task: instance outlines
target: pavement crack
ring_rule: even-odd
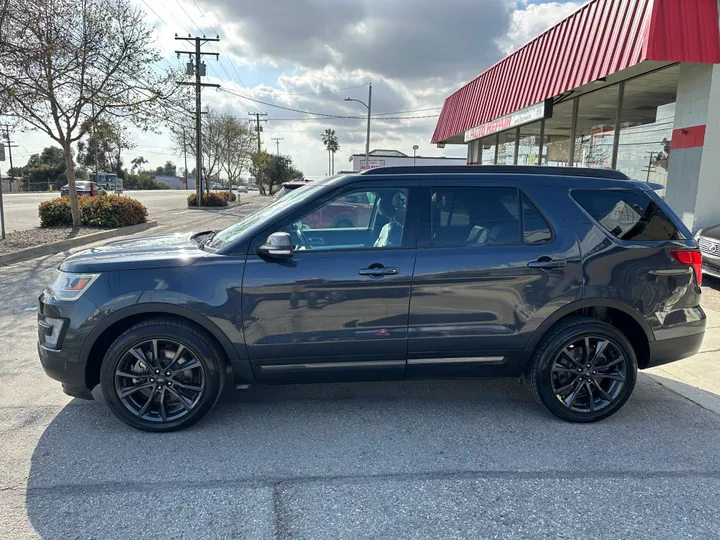
[[[286,519],[283,514],[282,493],[283,489],[313,484],[358,484],[372,482],[405,482],[447,480],[465,481],[484,480],[505,480],[512,481],[535,480],[603,480],[610,479],[633,480],[668,479],[713,479],[720,480],[720,470],[651,471],[645,470],[589,471],[584,470],[574,471],[535,471],[482,470],[478,471],[460,471],[316,476],[277,478],[278,477],[240,478],[233,480],[204,480],[180,482],[110,482],[79,484],[64,484],[52,486],[22,487],[10,486],[2,489],[9,491],[21,491],[33,496],[41,496],[45,493],[75,495],[101,494],[124,492],[153,492],[159,490],[188,489],[262,489],[271,490],[278,532],[284,535]]]

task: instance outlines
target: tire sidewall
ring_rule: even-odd
[[[215,351],[201,338],[196,334],[191,332],[186,333],[170,324],[154,323],[131,329],[116,340],[108,350],[102,363],[100,375],[100,382],[105,400],[113,413],[126,423],[133,427],[147,431],[160,432],[179,430],[194,424],[207,414],[214,405],[220,393],[220,374],[222,367]],[[152,339],[167,339],[180,343],[192,352],[203,367],[205,380],[205,389],[200,401],[190,413],[175,421],[163,423],[148,422],[139,418],[131,413],[122,402],[116,392],[114,376],[118,364],[130,348]]]
[[[607,418],[619,410],[625,403],[633,391],[637,378],[637,360],[635,352],[631,344],[624,334],[607,324],[588,322],[568,328],[551,337],[547,346],[542,348],[542,356],[536,364],[536,383],[538,395],[545,406],[555,415],[565,420],[576,422],[591,422]],[[552,369],[553,361],[557,354],[571,342],[588,335],[599,337],[605,337],[613,341],[621,350],[627,361],[627,370],[625,384],[618,399],[608,407],[596,413],[584,413],[571,410],[560,404],[552,389]]]

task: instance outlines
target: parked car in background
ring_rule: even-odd
[[[720,224],[702,229],[696,233],[695,238],[698,244],[702,254],[702,272],[712,277],[720,279]]]
[[[38,301],[38,351],[43,368],[71,396],[92,399],[91,390],[99,384],[114,415],[133,427],[150,431],[173,431],[195,424],[215,405],[227,381],[241,388],[251,384],[447,378],[522,377],[535,398],[557,417],[573,422],[593,422],[610,416],[623,406],[635,387],[637,371],[696,354],[702,343],[707,319],[701,307],[701,255],[695,240],[683,223],[647,185],[610,170],[573,168],[489,166],[385,167],[322,180],[298,189],[221,231],[167,235],[117,241],[66,257]],[[310,218],[335,205],[356,207],[363,220],[354,227],[337,227]]]
[[[286,195],[295,190],[301,187],[305,186],[310,182],[303,180],[294,180],[289,182],[283,183],[274,195],[274,200],[278,200],[282,198]]]
[[[240,193],[248,193],[249,191],[248,187],[246,186],[238,186],[237,188],[237,192]]]
[[[78,196],[94,196],[107,194],[107,191],[95,182],[85,181],[76,181],[76,192]],[[60,192],[61,196],[69,196],[69,185],[67,184],[61,187]]]

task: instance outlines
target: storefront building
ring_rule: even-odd
[[[446,100],[433,136],[433,144],[466,144],[468,165],[503,164],[615,168],[631,177],[664,185],[660,193],[692,230],[720,222],[720,65],[720,29],[718,0],[591,0],[576,12],[507,57],[449,96]]]

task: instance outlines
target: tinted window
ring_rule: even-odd
[[[549,225],[534,205],[528,199],[525,195],[522,195],[523,225],[523,239],[525,243],[534,244],[548,241],[552,238],[552,233]]]
[[[404,235],[408,190],[401,188],[371,188],[352,192],[327,201],[283,230],[291,234],[298,250],[321,250],[375,248],[401,248]]]
[[[433,188],[432,199],[431,231],[433,246],[487,245],[522,244],[521,236],[518,191],[513,188]]]
[[[675,227],[662,210],[648,195],[641,191],[633,190],[573,190],[572,196],[596,221],[615,237],[625,240],[642,241],[657,241],[683,239],[682,233]]]

